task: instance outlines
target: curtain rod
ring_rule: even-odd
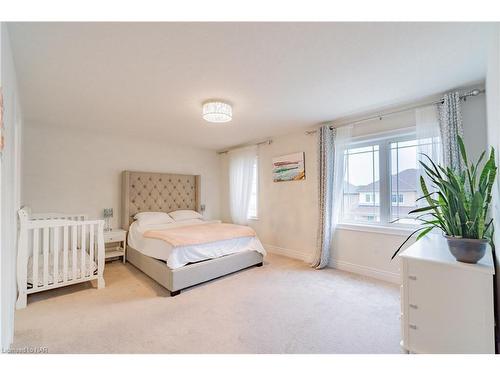
[[[438,100],[404,108],[403,109],[385,112],[379,114],[366,117],[360,119],[335,126],[330,126],[330,130],[336,127],[339,127],[357,124],[376,119],[380,119],[391,115],[400,113],[419,108],[426,107],[432,105],[444,104],[444,99]],[[460,100],[466,100],[467,97],[472,96],[477,96],[480,94],[485,93],[485,89],[473,89],[468,92],[460,96]],[[319,130],[315,129],[316,130],[310,130],[305,132],[305,134],[310,135],[315,133]]]
[[[229,151],[241,148],[252,146],[256,146],[265,144],[269,145],[273,143],[272,139],[267,139],[267,140],[255,143],[249,144],[247,144],[230,148],[226,150],[221,151],[217,151],[217,155],[218,153],[219,155],[228,153]]]

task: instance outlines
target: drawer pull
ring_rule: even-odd
[[[413,324],[409,324],[409,328],[416,330],[417,328],[417,326]]]
[[[417,280],[417,277],[415,276],[410,275],[409,278],[411,280]]]
[[[413,304],[409,304],[409,308],[410,307],[414,309],[418,309],[418,305]]]

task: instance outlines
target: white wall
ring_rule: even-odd
[[[259,146],[259,171],[258,220],[253,220],[249,223],[257,232],[265,247],[276,252],[282,252],[300,259],[309,259],[314,250],[316,236],[317,210],[317,186],[316,137],[306,135],[301,132],[275,138],[272,144]],[[300,151],[305,151],[305,163],[306,179],[302,181],[284,182],[275,183],[272,179],[272,158],[277,156]],[[228,155],[221,155],[222,175],[222,204],[223,220],[230,221],[230,215],[228,203]]]
[[[20,150],[22,123],[21,111],[19,101],[15,69],[11,51],[8,31],[5,24],[0,24],[0,43],[1,57],[0,84],[2,88],[4,101],[4,138],[5,146],[1,156],[0,172],[1,180],[1,213],[0,224],[1,228],[0,271],[0,298],[1,304],[0,315],[1,345],[2,349],[8,349],[13,339],[15,302],[16,296],[16,280],[15,276],[16,262],[17,222],[17,211],[19,207],[20,185]]]
[[[318,216],[317,153],[317,137],[300,132],[273,138],[272,145],[263,145],[259,147],[259,219],[250,223],[255,229],[268,250],[310,262],[316,248],[316,240]],[[334,238],[331,265],[338,268],[367,275],[389,281],[399,282],[399,267],[396,261],[391,262],[389,258],[406,237],[405,233],[395,234],[380,233],[348,229],[339,229]],[[485,95],[467,99],[463,106],[463,113],[465,140],[471,155],[475,158],[486,146]],[[273,183],[271,174],[272,157],[300,151],[305,151],[306,167],[306,180],[300,181]],[[379,119],[356,126],[354,132],[355,136],[415,125],[414,111]],[[224,220],[230,221],[228,202],[228,159],[227,155],[221,155],[221,162],[223,183],[222,188],[222,211]]]
[[[489,146],[493,146],[496,150],[496,154],[497,166],[500,162],[500,81],[500,29],[497,25],[490,47],[488,62],[486,82],[487,98],[487,140]],[[500,177],[497,177],[496,183],[493,188],[492,211],[492,215],[494,219],[495,231],[495,236],[494,240],[496,245],[497,250],[496,269],[497,273],[496,277],[497,285],[497,304],[500,304],[500,278],[498,274],[500,270],[499,252],[498,249],[500,242]],[[500,322],[500,309],[497,309],[497,322]]]
[[[26,120],[23,150],[23,174],[22,203],[30,206],[33,212],[80,212],[87,213],[92,217],[102,217],[102,210],[111,206],[114,210],[113,227],[120,226],[121,210],[121,171],[126,170],[194,174],[200,174],[202,178],[201,200],[206,206],[205,217],[217,219],[220,215],[220,198],[219,189],[220,181],[218,156],[215,151],[206,150],[174,145],[158,139],[133,139],[121,136],[119,132],[109,134],[40,125]]]

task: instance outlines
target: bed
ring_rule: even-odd
[[[246,268],[257,266],[262,266],[265,251],[257,238],[239,238],[179,248],[171,246],[160,239],[146,238],[134,220],[134,216],[141,212],[163,212],[167,213],[178,210],[191,210],[200,212],[200,201],[201,179],[198,175],[124,171],[122,175],[122,228],[128,231],[127,256],[128,261],[168,290],[171,296],[179,295],[181,290]],[[174,225],[172,226],[195,226],[202,223],[193,221]],[[219,221],[212,221],[204,224],[215,224]]]

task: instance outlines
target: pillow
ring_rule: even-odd
[[[140,212],[134,216],[134,219],[138,221],[140,226],[144,226],[158,224],[167,224],[175,221],[167,213],[161,212]]]
[[[201,214],[195,211],[191,210],[178,210],[176,211],[170,212],[169,215],[176,221],[180,221],[194,219],[202,219],[203,217]]]
[[[173,221],[169,223],[155,224],[145,224],[141,225],[140,221],[136,221],[137,225],[136,229],[141,233],[145,233],[146,231],[155,230],[163,230],[173,227],[175,227],[184,222],[177,222]]]

